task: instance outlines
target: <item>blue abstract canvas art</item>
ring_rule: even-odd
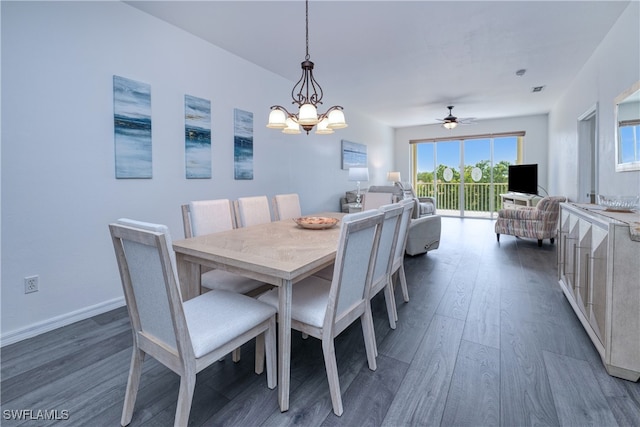
[[[194,179],[211,178],[212,174],[211,159],[211,102],[207,100],[188,95],[185,95],[185,170],[187,179]]]
[[[116,178],[152,178],[151,99],[151,90],[150,85],[114,75],[113,80],[114,106],[115,169]]]
[[[352,142],[344,140],[342,140],[342,169],[347,170],[352,167],[367,167],[367,149],[366,145]]]
[[[237,180],[253,180],[253,114],[239,109],[234,109],[234,178]]]

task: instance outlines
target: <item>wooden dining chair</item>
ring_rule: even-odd
[[[266,196],[256,196],[252,197],[242,197],[237,199],[234,204],[236,219],[236,223],[238,227],[244,227],[271,222],[271,215],[268,200]]]
[[[391,280],[393,263],[404,209],[402,205],[395,203],[381,206],[378,210],[384,214],[384,220],[376,260],[369,299],[370,300],[383,290],[384,290],[390,328],[395,330],[397,316],[394,291]]]
[[[295,284],[292,289],[291,312],[291,327],[301,332],[322,340],[323,353],[334,414],[341,416],[343,410],[334,343],[334,338],[359,318],[362,326],[369,369],[376,370],[376,352],[375,335],[370,305],[368,299],[381,232],[384,214],[375,210],[345,215],[342,221],[333,277],[331,281],[315,276],[310,276]],[[278,290],[272,290],[257,298],[278,308]]]
[[[187,204],[181,205],[185,238],[188,238],[200,235],[209,234],[232,229],[236,227],[232,203],[229,199],[217,199],[213,200],[209,200],[193,201]]]
[[[182,214],[185,238],[215,233],[235,229],[232,205],[228,199],[212,200],[193,201],[188,204],[182,205]],[[202,273],[201,280],[202,286],[209,289],[215,289],[232,291],[252,296],[256,296],[272,287],[262,282],[222,270],[214,269]]]
[[[298,194],[293,193],[291,194],[283,194],[275,195],[272,201],[274,216],[276,221],[301,217],[301,208]]]
[[[397,277],[400,282],[404,302],[409,302],[409,297],[404,266],[404,256],[407,242],[407,238],[409,231],[409,227],[415,205],[414,201],[410,199],[406,199],[399,202],[403,206],[403,210],[398,237],[395,249],[394,259],[392,264],[391,277]],[[396,311],[396,321],[397,319],[397,309]]]
[[[389,320],[389,324],[392,329],[396,329],[397,313],[395,302],[395,295],[392,283],[392,268],[396,253],[396,248],[400,232],[400,228],[404,207],[398,203],[381,206],[378,210],[385,214],[376,260],[369,299],[370,300],[383,290],[385,291],[385,299]],[[314,275],[327,280],[332,280],[334,266],[333,265],[316,272]]]
[[[181,296],[173,259],[170,254],[171,241],[167,226],[123,219],[109,225],[133,333],[133,351],[127,383],[121,421],[122,426],[128,425],[132,419],[142,372],[142,364],[147,354],[181,376],[174,426],[186,426],[188,422],[196,380],[196,374],[239,346],[256,337],[255,373],[262,374],[266,347],[267,386],[272,389],[276,387],[276,332],[275,309],[270,305],[237,293],[215,290],[183,302]]]

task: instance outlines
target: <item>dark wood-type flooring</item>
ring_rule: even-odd
[[[276,390],[267,389],[265,376],[253,373],[253,344],[243,347],[242,360],[235,365],[229,357],[198,374],[189,425],[200,426],[229,425],[240,426],[411,426],[415,425],[470,426],[589,426],[640,426],[640,384],[608,376],[597,353],[558,286],[556,272],[556,246],[547,242],[539,249],[536,241],[504,235],[498,245],[491,220],[444,218],[440,249],[421,256],[405,258],[411,301],[405,305],[397,291],[399,322],[396,330],[389,329],[382,293],[375,298],[373,307],[379,353],[376,372],[368,370],[360,325],[355,323],[335,340],[345,413],[340,418],[333,414],[319,341],[293,332],[290,411],[279,412]],[[131,334],[125,307],[118,309],[1,349],[1,425],[119,426],[131,351]],[[170,426],[174,421],[179,377],[152,359],[147,358],[131,426]],[[23,409],[68,412],[68,420],[20,422],[6,419],[7,411]]]

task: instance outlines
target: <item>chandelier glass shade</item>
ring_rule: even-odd
[[[315,79],[313,73],[314,63],[310,61],[308,27],[308,0],[306,0],[306,54],[305,59],[301,64],[302,74],[299,80],[294,86],[291,93],[292,101],[298,108],[298,113],[291,113],[285,107],[278,105],[271,106],[267,128],[281,129],[283,133],[292,134],[300,134],[300,126],[308,133],[316,126],[316,134],[332,134],[334,130],[347,127],[342,106],[332,106],[323,113],[318,113],[318,106],[322,104],[323,91],[320,85]]]

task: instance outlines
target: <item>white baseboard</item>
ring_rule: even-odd
[[[107,312],[125,305],[124,297],[120,297],[102,303],[87,307],[40,322],[34,324],[21,329],[3,334],[0,338],[0,347],[15,343],[70,324]]]

